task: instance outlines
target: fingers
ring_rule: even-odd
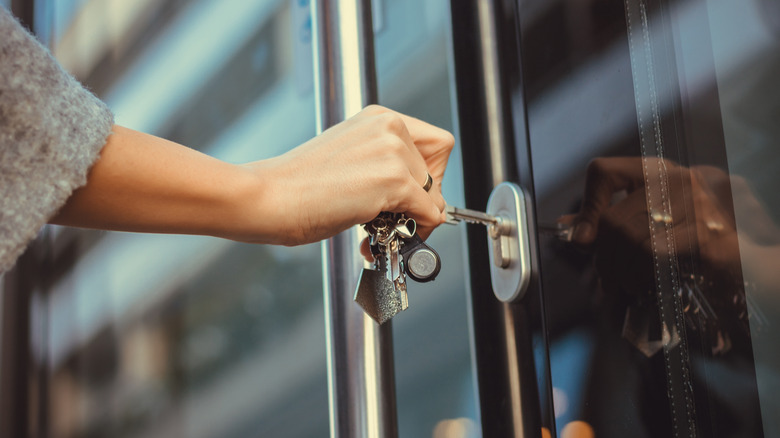
[[[597,158],[589,164],[586,177],[584,197],[581,210],[575,221],[575,229],[572,240],[581,245],[591,245],[597,237],[599,221],[605,211],[609,208],[614,194],[623,190],[632,191],[637,187],[641,187],[643,183],[642,161],[638,158],[632,157],[617,157],[613,158]]]
[[[407,191],[402,197],[402,201],[398,204],[390,207],[389,211],[406,213],[410,217],[414,218],[419,227],[428,228],[434,228],[443,222],[443,214],[444,206],[439,207],[434,201],[429,192],[425,191],[422,186],[417,184],[413,179],[408,186]]]
[[[435,181],[441,182],[445,172],[449,157],[454,146],[454,137],[447,131],[431,125],[409,116],[401,115],[406,124],[408,130],[417,149],[425,161],[429,172]]]
[[[422,158],[428,167],[428,171],[435,181],[441,181],[451,152],[454,146],[454,138],[452,134],[445,130],[413,117],[399,113],[377,105],[372,105],[365,108],[360,114],[368,116],[383,116],[402,122],[397,126],[403,128],[399,134],[405,140],[412,150]],[[423,173],[420,183],[425,182]]]
[[[284,234],[289,244],[307,243],[332,236],[356,224],[368,222],[382,211],[402,212],[415,219],[425,234],[443,222],[445,202],[441,194],[441,182],[452,145],[451,136],[444,131],[416,119],[406,117],[382,107],[370,106],[351,118],[329,128],[318,136],[274,159],[264,160],[265,165],[256,167],[257,175],[261,174],[269,189],[262,192],[270,199],[274,199],[280,213],[289,218],[291,212],[296,212],[295,217],[285,223],[291,231]],[[423,188],[428,173],[435,182],[428,192]]]
[[[411,173],[419,183],[420,187],[424,184],[428,170],[427,164],[417,148],[413,139],[402,117],[397,113],[388,110],[377,116],[383,118],[388,130],[398,136],[406,146],[407,152],[404,157],[409,167]]]
[[[372,253],[370,247],[369,240],[368,238],[364,238],[361,242],[360,248],[360,252],[361,254],[367,261],[372,262],[374,261],[374,257]]]
[[[413,117],[407,116],[377,105],[372,105],[364,109],[359,115],[372,119],[382,124],[405,144],[407,150],[400,154],[411,176],[408,187],[395,187],[396,197],[388,200],[388,211],[404,212],[415,219],[424,230],[428,228],[433,229],[443,221],[443,211],[446,204],[441,193],[441,183],[449,156],[455,141],[450,133]],[[433,184],[427,192],[422,188],[429,174],[433,179]]]
[[[428,149],[434,148],[443,152],[446,150],[448,156],[449,151],[454,147],[454,138],[451,133],[447,131],[410,116],[399,114],[404,122],[411,136],[417,147],[422,149],[421,152],[425,156],[427,155],[423,152],[433,152]]]
[[[434,203],[440,212],[443,212],[446,206],[446,201],[445,201],[441,192],[440,186],[438,190],[431,189],[428,193]]]
[[[399,139],[404,146],[403,150],[397,150],[398,154],[404,161],[410,172],[419,182],[420,187],[424,184],[429,170],[425,160],[416,146],[414,138],[411,135],[402,116],[400,114],[380,106],[374,105],[367,107],[354,118],[366,121],[365,127],[371,132],[378,132],[382,131],[388,133],[392,139],[388,141],[389,145],[384,143],[376,144],[380,148],[385,148],[391,145],[395,144],[393,139]]]
[[[391,114],[400,118],[408,132],[412,140],[418,147],[425,147],[433,144],[437,144],[441,147],[451,149],[454,144],[454,138],[451,133],[414,117],[393,111],[393,110],[377,105],[369,105],[360,114],[372,115]]]
[[[432,199],[434,203],[440,211],[444,211],[446,206],[446,202],[443,197],[442,192],[442,184],[440,180],[438,180],[428,173],[427,173],[425,182],[422,184],[423,188],[429,195]],[[428,185],[426,188],[426,184]]]

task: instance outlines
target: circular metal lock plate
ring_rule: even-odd
[[[501,218],[509,223],[509,229],[506,234],[497,238],[501,241],[497,242],[488,235],[488,243],[491,247],[490,256],[491,281],[495,296],[502,302],[510,302],[521,299],[524,295],[530,280],[530,258],[527,225],[525,199],[521,188],[514,183],[504,182],[495,187],[488,201],[486,212],[491,215]],[[509,260],[507,267],[502,267],[496,255],[497,250],[500,256],[502,251]],[[503,245],[498,250],[493,246],[497,244]]]

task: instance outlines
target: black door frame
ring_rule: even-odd
[[[470,227],[467,233],[471,284],[470,306],[480,412],[483,436],[498,437],[539,437],[543,426],[555,436],[549,369],[548,348],[540,283],[535,216],[533,212],[534,195],[521,69],[518,3],[513,0],[451,0],[451,7],[458,116],[463,164],[466,207],[483,209],[494,186],[499,182],[494,177],[497,172],[503,173],[503,179],[519,183],[526,192],[532,271],[532,277],[526,296],[516,303],[506,304],[497,300],[492,292],[484,227]],[[489,149],[494,136],[501,136],[502,169],[496,169],[495,151]],[[489,98],[490,88],[499,90],[494,99]]]

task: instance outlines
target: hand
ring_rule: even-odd
[[[265,206],[266,211],[260,212],[256,220],[269,221],[279,227],[276,243],[291,245],[317,241],[334,235],[356,224],[368,222],[382,211],[404,212],[417,221],[419,233],[425,238],[445,219],[441,183],[454,140],[450,133],[414,118],[400,114],[379,106],[369,106],[353,117],[327,130],[317,137],[279,157],[246,165],[267,188],[261,192],[257,205]],[[426,179],[426,172],[432,176],[434,184],[427,193],[422,187]],[[239,240],[252,240],[250,235]]]

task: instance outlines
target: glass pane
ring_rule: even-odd
[[[58,276],[45,307],[48,383],[42,393],[47,410],[51,437],[134,436],[230,437],[235,436],[320,437],[329,435],[320,245],[293,248],[247,245],[205,237],[88,232],[54,227]],[[314,136],[309,1],[92,1],[50,1],[55,53],[62,63],[112,107],[120,124],[159,135],[231,162],[251,161],[279,154]],[[443,257],[443,269],[435,283],[409,285],[410,308],[394,319],[397,390],[401,436],[475,436],[479,429],[471,366],[467,318],[462,227],[442,227],[428,241]],[[374,1],[380,103],[452,131],[449,10],[447,0],[422,1]],[[456,150],[443,185],[449,203],[463,204],[460,153]]]
[[[567,242],[540,228],[541,279],[544,289],[556,423],[559,436],[586,430],[605,437],[644,436],[776,436],[780,366],[778,359],[777,302],[780,204],[774,190],[779,181],[773,168],[778,161],[780,89],[776,80],[780,63],[780,10],[773,1],[758,0],[737,3],[720,0],[601,0],[548,2],[529,0],[521,1],[523,64],[539,226],[575,222],[575,242]]]
[[[466,251],[463,228],[443,225],[427,241],[442,257],[442,270],[432,283],[409,283],[409,308],[393,318],[399,437],[474,437],[480,431],[471,363],[464,256]],[[453,100],[451,86],[454,80],[449,61],[450,34],[448,1],[385,0],[375,2],[376,56],[381,104],[411,115],[453,132]],[[463,205],[463,189],[459,145],[455,146],[443,185],[443,193],[448,202],[454,205]]]
[[[50,437],[136,436],[229,437],[260,436],[319,437],[328,435],[328,412],[320,245],[316,244],[293,248],[251,245],[204,237],[85,232],[58,229],[57,246],[68,249],[60,260],[64,273],[51,290],[47,321],[49,382],[43,395],[47,400]],[[61,61],[109,104],[116,114],[117,123],[165,137],[233,163],[254,160],[282,153],[315,135],[308,5],[285,1],[244,2],[172,1],[89,1],[51,2],[57,38],[53,49]]]

